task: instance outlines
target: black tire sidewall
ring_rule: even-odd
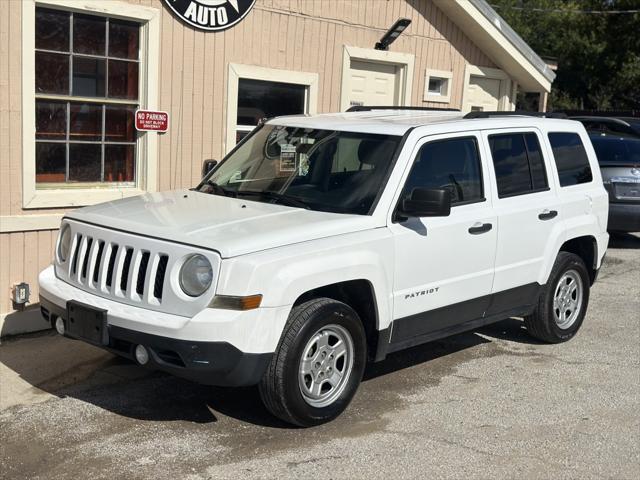
[[[355,394],[363,375],[366,364],[366,338],[363,326],[355,311],[345,304],[335,301],[322,306],[312,316],[309,321],[305,322],[296,335],[293,347],[288,351],[283,373],[284,379],[284,399],[289,411],[299,424],[305,426],[317,425],[328,421],[336,417],[346,409]],[[339,397],[331,404],[325,407],[319,408],[309,405],[304,399],[300,390],[298,382],[299,363],[305,347],[311,336],[323,327],[332,324],[339,325],[346,329],[351,336],[354,346],[354,364],[347,384]]]
[[[547,326],[551,334],[561,342],[571,339],[577,332],[580,328],[584,320],[589,301],[590,279],[586,268],[582,259],[575,255],[568,255],[563,258],[550,282],[546,300],[547,320]],[[561,278],[568,270],[573,270],[577,272],[581,278],[583,291],[582,292],[583,298],[578,317],[574,323],[568,328],[562,329],[556,324],[553,302],[555,293],[558,283]]]

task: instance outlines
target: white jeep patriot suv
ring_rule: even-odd
[[[307,427],[333,419],[346,408],[358,388],[367,361],[381,361],[389,353],[511,317],[522,317],[530,334],[549,343],[572,339],[582,324],[593,284],[607,247],[608,199],[589,137],[580,122],[523,115],[445,112],[370,107],[347,113],[274,118],[255,129],[193,189],[142,195],[84,208],[67,214],[62,221],[54,264],[39,275],[42,314],[63,335],[85,341],[154,368],[205,384],[236,386],[257,384],[267,409],[287,422]]]

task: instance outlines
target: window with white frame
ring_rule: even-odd
[[[423,100],[426,102],[434,102],[449,103],[451,98],[451,85],[453,76],[453,72],[437,70],[427,69],[425,75],[425,84]]]
[[[238,86],[238,96],[236,142],[238,142],[254,129],[262,119],[285,115],[291,115],[307,113],[307,86],[303,85],[244,78],[240,78]]]
[[[224,149],[225,153],[230,152],[235,146],[242,139],[258,125],[262,119],[285,115],[308,114],[314,115],[317,111],[318,81],[319,77],[317,73],[283,70],[249,65],[229,63],[226,130]]]
[[[35,180],[37,189],[58,188],[66,186],[135,186],[137,174],[138,136],[134,126],[134,113],[140,104],[139,82],[140,76],[140,24],[133,21],[56,9],[37,7],[35,14]]]

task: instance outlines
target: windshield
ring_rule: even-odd
[[[219,195],[224,195],[317,210],[341,213],[370,214],[392,163],[393,156],[400,142],[401,137],[282,126],[266,125],[259,129],[202,181],[198,188],[201,192]]]
[[[591,136],[591,140],[595,150],[598,161],[601,165],[624,163],[636,163],[640,162],[640,138],[605,136]]]

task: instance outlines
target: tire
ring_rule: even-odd
[[[590,285],[590,278],[584,262],[580,257],[574,254],[560,251],[556,259],[547,283],[543,288],[535,310],[531,315],[525,317],[525,325],[529,333],[534,337],[547,343],[559,343],[567,341],[573,338],[583,323],[589,301]]]
[[[356,312],[344,303],[326,298],[317,298],[294,307],[290,314],[277,349],[259,385],[259,392],[265,406],[273,415],[288,423],[304,427],[318,425],[334,419],[344,411],[354,396],[362,378],[367,359],[367,346],[364,328]],[[329,374],[333,380],[329,381]]]

